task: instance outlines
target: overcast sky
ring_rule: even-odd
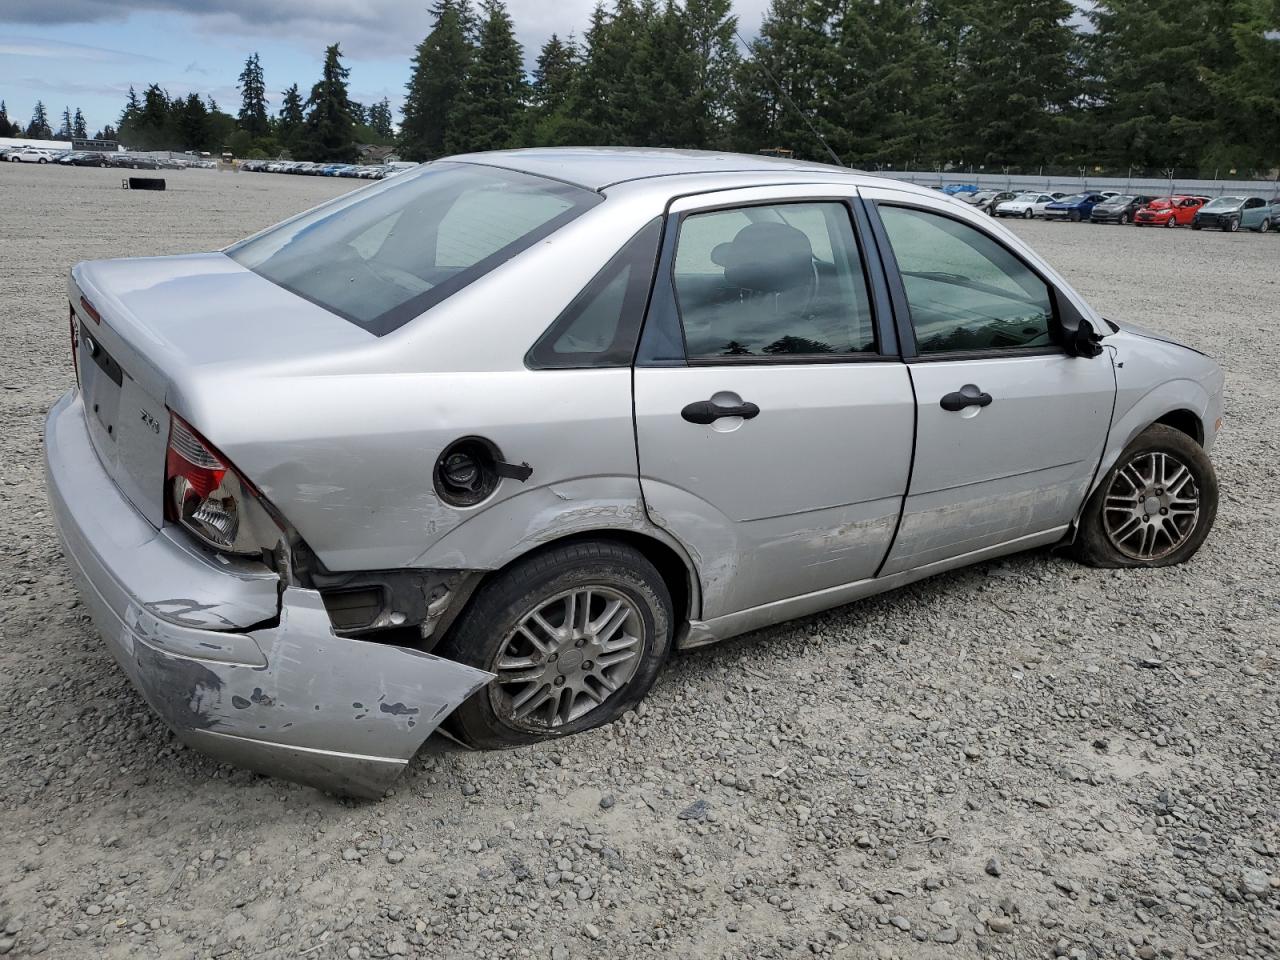
[[[64,105],[83,109],[91,133],[106,123],[115,123],[131,83],[140,92],[147,83],[158,82],[174,96],[195,92],[212,95],[223,109],[235,114],[240,100],[235,83],[246,56],[257,50],[263,65],[273,114],[279,108],[280,91],[296,81],[305,93],[318,77],[325,45],[339,41],[349,68],[352,97],[367,104],[388,96],[398,111],[414,47],[429,27],[428,0],[0,0],[0,98],[6,101],[10,118],[25,125],[37,98],[44,101],[55,130]],[[507,0],[529,65],[550,33],[583,33],[596,0]],[[744,37],[754,36],[769,0],[735,0]]]

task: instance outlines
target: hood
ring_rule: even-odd
[[[1202,351],[1170,338],[1162,334],[1131,323],[1112,320],[1108,318],[1108,322],[1120,328],[1121,331],[1150,340],[1166,343],[1186,349],[1204,356],[1209,356]]]

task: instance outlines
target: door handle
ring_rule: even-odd
[[[947,411],[956,412],[971,406],[985,407],[991,404],[993,400],[991,395],[980,390],[976,385],[966,384],[958,391],[945,394],[940,401],[940,406]]]
[[[710,424],[721,418],[740,417],[746,420],[755,418],[760,412],[760,408],[755,403],[745,402],[734,405],[721,405],[708,400],[689,403],[681,411],[682,418],[689,422],[703,425]]]

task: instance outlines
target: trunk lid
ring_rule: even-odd
[[[375,338],[358,327],[260,277],[219,253],[172,257],[84,262],[72,269],[68,290],[78,334],[76,352],[90,438],[107,472],[138,511],[157,528],[164,523],[163,492],[170,409],[184,379],[207,367],[223,367],[231,390],[235,373],[256,366],[365,345]]]

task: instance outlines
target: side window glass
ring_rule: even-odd
[[[876,346],[867,285],[848,210],[842,203],[779,204],[691,215],[682,221],[674,263],[674,284],[689,360],[731,357],[825,356],[875,353]]]
[[[595,276],[532,347],[526,358],[527,365],[536,369],[630,366],[649,292],[661,234],[661,218],[655,218],[637,233]]]
[[[879,210],[901,273],[919,351],[923,355],[964,351],[981,351],[1052,346],[1052,300],[1049,287],[1005,247],[980,230],[950,218],[922,210],[882,205]]]

